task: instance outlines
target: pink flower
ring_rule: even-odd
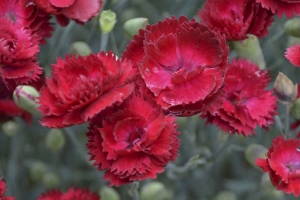
[[[150,98],[134,95],[125,100],[123,104],[113,110],[109,111],[104,115],[100,115],[94,118],[89,128],[87,135],[89,139],[87,145],[91,156],[90,160],[95,160],[94,164],[100,170],[106,170],[103,178],[110,182],[110,186],[114,185],[118,186],[132,182],[136,180],[140,181],[149,178],[156,178],[156,174],[164,171],[164,167],[172,160],[176,160],[179,144],[177,125],[174,124],[176,118],[164,115],[160,107]]]
[[[115,104],[119,104],[132,93],[134,86],[132,81],[137,71],[133,69],[131,63],[120,59],[116,60],[116,56],[111,52],[107,54],[104,52],[96,54],[91,54],[88,56],[71,57],[67,56],[65,61],[61,59],[57,59],[57,64],[52,65],[53,72],[51,77],[46,80],[46,85],[41,89],[39,101],[40,106],[39,109],[42,113],[44,115],[41,121],[41,124],[48,127],[64,127],[87,122],[93,117],[105,109]]]
[[[298,67],[300,67],[300,45],[298,44],[295,45],[290,47],[286,49],[285,56],[292,64]]]
[[[240,1],[225,0],[221,1],[217,0],[207,0],[204,5],[202,9],[199,10],[198,15],[202,23],[226,35],[226,40],[239,40],[246,39],[248,34],[252,34],[258,37],[265,37],[268,33],[268,28],[272,23],[274,21],[272,17],[273,15],[270,11],[264,8],[254,0],[238,0]]]
[[[39,39],[36,35],[32,35],[32,32],[28,29],[26,29],[19,25],[14,23],[10,20],[5,17],[0,17],[0,74],[3,80],[12,80],[17,83],[27,83],[33,80],[38,80],[38,75],[42,73],[42,69],[37,62],[37,55],[39,51],[38,40]]]
[[[75,190],[72,186],[66,193],[64,193],[59,190],[53,190],[42,194],[37,200],[99,200],[101,199],[100,196],[95,193],[91,193],[88,189],[84,190],[80,188],[76,189]]]
[[[287,18],[292,18],[293,16],[293,14],[300,15],[300,2],[297,0],[255,0],[259,3],[261,3],[262,7],[263,7],[272,11],[272,12],[280,17],[284,14],[285,14]]]
[[[256,165],[260,167],[263,171],[269,173],[270,179],[273,184],[278,190],[283,191],[288,194],[293,193],[297,198],[300,194],[300,162],[299,164],[300,157],[300,153],[298,148],[300,145],[300,140],[291,139],[287,140],[284,137],[278,136],[273,140],[272,146],[269,148],[266,159],[260,158],[256,159]]]
[[[4,194],[6,190],[7,186],[6,188],[6,183],[4,179],[0,179],[0,200],[15,200],[15,197],[9,196],[4,196]]]
[[[270,79],[267,71],[259,70],[257,65],[253,64],[249,61],[243,60],[232,60],[232,62],[229,66],[225,79],[225,85],[224,90],[226,91],[223,96],[219,99],[220,107],[213,105],[207,108],[207,112],[203,112],[201,116],[203,118],[207,118],[207,123],[211,123],[220,127],[222,131],[227,131],[232,134],[236,133],[246,136],[254,134],[254,129],[258,126],[268,130],[268,126],[274,122],[273,116],[276,115],[276,96],[273,95],[273,91],[265,89],[270,82]]]
[[[157,103],[161,105],[165,110],[179,116],[184,116],[193,115],[200,112],[202,108],[212,103],[219,97],[222,92],[223,83],[228,61],[229,51],[225,38],[218,33],[199,23],[194,20],[189,21],[183,16],[178,19],[174,17],[168,18],[153,25],[148,25],[145,30],[140,31],[140,34],[135,36],[126,49],[123,56],[133,61],[141,74],[147,88],[152,92],[156,99]]]

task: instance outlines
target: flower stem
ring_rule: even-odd
[[[290,104],[286,104],[285,107],[286,111],[285,109],[286,113],[285,111],[285,134],[288,138],[290,130],[289,119],[291,105]]]
[[[100,51],[106,51],[107,47],[108,40],[109,38],[109,34],[107,33],[102,33],[101,36],[100,47]]]
[[[138,190],[139,186],[139,182],[136,181],[134,182],[130,185],[130,188],[128,192],[130,196],[131,196],[133,200],[140,200]]]

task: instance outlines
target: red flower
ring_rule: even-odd
[[[15,24],[17,24],[21,27],[26,29],[30,29],[32,33],[37,35],[39,42],[43,43],[47,42],[44,39],[51,36],[51,32],[53,31],[53,26],[52,28],[50,21],[49,23],[50,18],[51,18],[49,14],[47,14],[40,10],[34,5],[33,4],[27,5],[21,5],[21,2],[18,0],[1,0],[0,5],[0,16],[5,17],[10,20]]]
[[[109,115],[95,117],[92,121],[87,134],[89,139],[87,145],[91,156],[90,160],[95,160],[94,165],[97,165],[99,170],[106,170],[104,178],[110,182],[110,186],[114,185],[118,186],[132,182],[136,180],[142,180],[150,178],[156,178],[156,174],[163,172],[164,168],[170,160],[176,160],[179,144],[177,136],[180,132],[176,131],[177,125],[174,124],[175,118],[171,116],[165,116],[160,107],[155,104],[152,100],[138,96],[133,96],[124,101],[124,103]]]
[[[100,196],[95,193],[90,193],[90,191],[88,189],[84,190],[80,188],[79,188],[75,190],[74,188],[69,188],[69,190],[65,193],[63,193],[59,190],[53,190],[42,194],[37,200],[100,200]]]
[[[87,122],[94,116],[106,108],[118,103],[120,103],[132,93],[134,86],[130,82],[136,73],[136,71],[132,69],[131,63],[124,60],[116,60],[116,56],[111,52],[107,54],[104,52],[96,54],[91,54],[88,56],[71,57],[67,56],[65,61],[61,59],[57,59],[57,64],[52,65],[53,69],[52,77],[46,80],[46,84],[41,90],[41,94],[39,100],[40,105],[39,109],[44,116],[40,123],[43,125],[49,127],[64,127]]]
[[[207,118],[207,123],[211,123],[220,126],[221,130],[227,131],[232,134],[236,132],[245,136],[253,134],[254,130],[257,125],[267,129],[270,124],[274,122],[273,116],[276,114],[276,96],[273,96],[273,91],[265,89],[270,81],[267,71],[259,70],[257,65],[253,64],[249,61],[243,60],[232,60],[232,62],[229,66],[225,79],[225,85],[224,89],[226,92],[220,99],[222,105],[218,108],[213,105],[209,108],[207,108],[207,112],[202,113],[201,118]]]
[[[15,200],[15,197],[9,196],[4,196],[4,194],[6,190],[7,187],[6,186],[5,180],[4,179],[0,179],[0,200]]]
[[[101,0],[88,0],[90,1],[82,0],[21,0],[23,5],[27,5],[31,3],[35,4],[38,7],[45,12],[51,14],[55,14],[58,18],[58,22],[62,25],[64,26],[68,24],[68,19],[72,19],[77,21],[78,22],[83,23],[89,20],[99,13],[100,8],[101,9],[103,1]]]
[[[31,80],[37,80],[38,75],[42,73],[42,68],[38,65],[37,60],[37,55],[39,51],[38,39],[34,34],[33,36],[29,29],[25,29],[17,24],[13,24],[13,22],[5,17],[1,17],[0,20],[0,74],[3,80],[12,80],[18,83],[27,83]]]
[[[221,1],[217,0],[207,0],[204,5],[202,9],[199,10],[198,15],[202,23],[226,35],[227,40],[239,40],[246,39],[248,34],[252,34],[258,37],[265,37],[268,33],[268,28],[272,23],[274,21],[272,17],[273,15],[270,11],[264,8],[254,0],[238,0],[240,1],[225,0]]]
[[[263,7],[272,11],[272,12],[280,17],[284,14],[285,14],[287,18],[292,18],[293,16],[293,14],[300,15],[300,1],[298,0],[255,0],[259,3],[261,3],[262,7]]]
[[[298,197],[300,194],[300,166],[299,162],[300,158],[300,153],[298,148],[300,145],[300,140],[295,140],[294,138],[287,140],[283,137],[277,136],[273,141],[272,145],[269,149],[267,153],[267,159],[259,158],[256,161],[256,165],[262,168],[263,171],[269,173],[270,179],[273,184],[278,190],[283,191],[288,194],[294,193],[294,196]]]
[[[295,45],[290,47],[286,49],[285,56],[292,64],[298,67],[300,67],[300,45],[298,44]]]
[[[194,20],[190,21],[185,17],[176,18],[172,17],[159,22],[156,24],[147,26],[145,31],[140,31],[140,34],[131,41],[123,55],[133,61],[139,69],[141,75],[147,87],[155,96],[158,103],[165,109],[176,115],[183,116],[192,115],[200,112],[203,107],[210,104],[218,98],[221,93],[225,74],[227,67],[229,51],[225,38]]]

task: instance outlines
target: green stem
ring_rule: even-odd
[[[130,196],[131,196],[133,200],[140,200],[139,194],[138,191],[139,186],[139,182],[136,181],[134,182],[130,185],[130,188],[128,192]]]
[[[101,36],[100,47],[100,51],[106,51],[107,49],[107,45],[109,37],[109,34],[107,33],[102,33]]]
[[[285,110],[286,108],[285,115],[285,135],[288,137],[290,133],[289,134],[290,130],[289,118],[290,112],[290,106],[291,108],[290,104],[286,104],[288,105],[285,105]]]

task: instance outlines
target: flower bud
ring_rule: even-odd
[[[30,177],[32,180],[37,182],[42,181],[43,177],[45,174],[47,170],[46,165],[42,162],[37,162],[33,163],[30,167]]]
[[[56,187],[59,183],[59,181],[60,181],[58,176],[54,173],[50,172],[48,172],[44,174],[42,181],[44,185],[48,188],[52,188]]]
[[[7,135],[8,136],[12,136],[16,135],[19,131],[20,129],[19,124],[14,121],[7,121],[3,123],[1,128],[2,128],[3,133]]]
[[[148,23],[148,19],[147,18],[143,18],[139,17],[141,18],[134,18],[129,20],[124,23],[123,28],[126,34],[129,38],[132,38],[134,35],[139,33],[139,29],[144,29]]]
[[[58,151],[63,147],[65,143],[65,139],[63,134],[61,130],[62,129],[51,129],[47,134],[45,139],[46,145],[50,150],[54,151]]]
[[[222,191],[218,193],[215,199],[216,200],[237,200],[237,198],[235,194],[233,192],[229,191]]]
[[[239,58],[245,58],[251,61],[259,66],[259,69],[265,69],[266,67],[266,63],[260,46],[258,38],[254,35],[248,34],[248,38],[243,40],[237,41],[233,41],[233,45]]]
[[[102,32],[106,34],[107,33],[111,32],[115,25],[117,21],[116,18],[116,14],[110,10],[106,10],[105,12],[105,10],[101,12],[99,20],[100,28]]]
[[[295,17],[295,18],[290,19],[286,21],[284,25],[284,30],[285,28],[286,33],[294,37],[300,37],[300,18]]]
[[[172,197],[172,193],[168,190],[167,190],[163,184],[157,181],[154,181],[147,184],[141,188],[140,199],[143,200],[154,200],[152,199],[159,200],[169,200],[173,199]]]
[[[39,95],[39,93],[34,87],[26,85],[18,85],[14,91],[13,96],[14,101],[17,106],[34,115],[40,115],[40,113],[37,109],[39,105],[37,103],[38,99],[37,98]]]
[[[101,188],[99,193],[101,197],[101,200],[120,200],[120,196],[116,190],[114,188],[105,186]]]
[[[73,43],[72,43],[70,47],[70,54],[74,54],[82,56],[86,56],[90,54],[92,51],[88,44],[82,41],[78,41]]]
[[[293,85],[293,82],[286,76],[283,73],[279,72],[274,84],[274,90],[276,94],[278,97],[278,99],[284,103],[286,103],[293,102],[296,98],[298,94],[298,86],[297,84]]]
[[[294,118],[298,120],[300,120],[300,98],[298,98],[293,104],[291,108],[291,113]]]
[[[256,159],[259,158],[264,158],[268,150],[267,148],[261,145],[257,144],[250,144],[246,149],[245,154],[246,160],[252,165],[256,167],[257,167],[255,163]]]

